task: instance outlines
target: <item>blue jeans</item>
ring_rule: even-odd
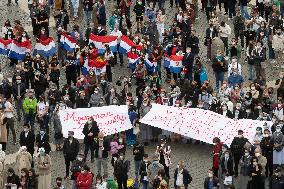
[[[249,64],[249,79],[254,80],[255,80],[256,76],[254,65]]]
[[[142,181],[142,189],[148,189],[149,185],[148,183],[150,182],[147,181]]]
[[[221,82],[221,86],[224,80],[224,72],[215,72],[216,85],[216,89],[219,89],[220,85]]]
[[[274,60],[275,59],[275,55],[274,50],[271,45],[268,46],[269,54],[269,58],[270,60]]]
[[[141,163],[141,161],[135,161],[135,177],[138,178],[139,174],[140,167]]]
[[[92,19],[92,11],[85,11],[84,10],[85,14],[86,19],[85,17],[86,21],[87,26],[89,26]]]
[[[250,17],[248,13],[247,6],[240,5],[240,7],[241,15],[246,19],[250,19]]]
[[[34,114],[30,115],[32,114],[26,114],[25,112],[24,117],[24,122],[30,124],[32,132],[33,130],[34,132],[34,130],[35,115]]]

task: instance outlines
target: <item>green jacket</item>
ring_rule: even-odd
[[[25,114],[29,114],[31,113],[35,114],[37,110],[37,100],[38,99],[34,98],[32,100],[27,97],[26,97],[23,102],[23,110]]]

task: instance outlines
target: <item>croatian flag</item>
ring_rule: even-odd
[[[93,43],[98,50],[99,55],[100,54],[104,54],[106,47],[105,49],[105,45],[107,45],[109,46],[111,51],[113,52],[117,52],[117,44],[118,46],[117,36],[100,36],[92,34],[90,34],[89,40],[89,44],[92,43]]]
[[[44,57],[48,57],[53,55],[57,52],[56,51],[55,43],[52,37],[50,37],[45,40],[40,40],[36,43],[34,51],[35,54],[39,54],[43,56]]]
[[[177,55],[174,55],[170,56],[170,71],[173,73],[180,73],[182,69],[183,66],[182,65],[183,56]]]
[[[170,58],[166,53],[164,56],[164,64],[163,64],[165,68],[169,68],[170,66]]]
[[[154,72],[157,65],[157,62],[152,62],[147,58],[145,58],[144,61],[144,63],[146,67],[147,71],[152,72]]]
[[[70,52],[74,52],[76,47],[77,41],[77,40],[70,35],[66,34],[67,33],[62,33],[61,36],[60,41],[61,45],[66,51]]]
[[[140,58],[139,57],[137,54],[130,52],[127,53],[129,66],[132,71],[134,71],[138,63]]]
[[[135,47],[136,46],[134,42],[130,40],[127,36],[123,35],[122,35],[119,48],[119,52],[120,54],[124,54],[128,53],[131,49],[131,47]]]
[[[12,39],[7,40],[0,38],[0,54],[7,55],[9,51],[10,47],[12,43]]]
[[[14,39],[11,45],[10,50],[8,53],[8,57],[18,60],[23,60],[25,58],[25,54],[26,52],[30,52],[32,48],[31,43],[29,40],[22,42],[18,42],[15,40]]]

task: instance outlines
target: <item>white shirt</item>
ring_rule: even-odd
[[[37,106],[38,114],[45,114],[46,111],[48,107],[48,103],[46,102],[47,103],[42,102],[38,102]]]
[[[220,26],[220,37],[223,37],[228,38],[231,34],[231,29],[229,25],[225,24],[225,26],[224,27]]]
[[[183,171],[183,168],[182,170],[178,170],[177,178],[176,183],[177,186],[183,186],[183,173],[182,175]]]
[[[5,110],[9,110],[7,109],[12,110],[13,110],[13,108],[12,104],[8,101],[6,101],[4,105],[5,106]],[[5,112],[4,114],[6,118],[13,118],[14,117],[13,112]]]

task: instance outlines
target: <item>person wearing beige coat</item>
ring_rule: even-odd
[[[7,120],[6,120],[4,115],[4,111],[0,106],[0,144],[2,144],[3,151],[7,150],[6,149],[7,137],[7,131],[6,124]]]
[[[0,188],[4,188],[4,183],[5,185],[4,181],[5,173],[5,157],[6,155],[4,151],[2,151],[2,146],[0,143]]]
[[[27,150],[26,146],[22,146],[19,151],[16,157],[16,174],[20,174],[22,169],[25,168],[29,170],[30,169],[31,169],[32,160],[32,156],[31,155]]]
[[[39,174],[38,181],[38,189],[50,189],[51,183],[51,169],[50,171],[51,165],[51,159],[49,155],[45,153],[45,152],[44,148],[39,148],[39,155],[38,155],[36,160],[38,171],[38,176]]]

